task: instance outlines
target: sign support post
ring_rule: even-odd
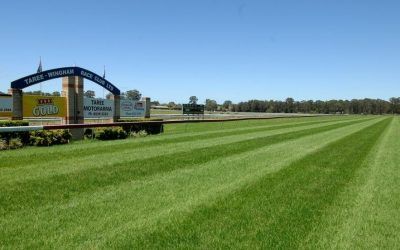
[[[145,116],[143,117],[147,118],[150,118],[150,111],[151,105],[151,101],[150,97],[146,97],[144,98],[145,100]]]
[[[114,101],[114,111],[113,122],[118,122],[120,118],[120,95],[117,95],[111,94],[111,99],[115,100]]]
[[[83,78],[78,76],[68,76],[62,78],[62,86],[63,92],[62,90],[63,95],[67,98],[66,122],[66,124],[78,124],[84,122],[83,111]],[[80,129],[71,129],[70,131],[74,139],[83,139],[84,133],[84,129],[78,128]]]
[[[21,89],[13,88],[11,89],[13,100],[13,107],[12,116],[12,120],[23,120],[23,110],[22,101],[23,93]]]

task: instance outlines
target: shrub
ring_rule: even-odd
[[[0,150],[4,150],[8,149],[8,145],[6,140],[0,139]]]
[[[28,144],[30,135],[29,131],[22,131],[20,132],[0,132],[0,138],[4,140],[8,143],[13,138],[19,138],[24,145]],[[0,127],[14,127],[25,126],[29,126],[29,122],[23,121],[0,121]]]
[[[9,149],[15,149],[22,148],[23,146],[23,142],[22,144],[21,139],[17,138],[12,138],[9,142],[9,146],[8,144]]]
[[[16,121],[10,120],[12,121],[9,120],[5,121],[0,121],[0,127],[7,127],[24,126],[29,126],[29,122],[25,121],[17,120]]]
[[[145,137],[149,134],[144,130],[142,130],[138,132],[131,132],[130,136],[131,134],[131,136],[136,138],[141,137]]]
[[[88,128],[84,130],[84,137],[88,139],[93,139],[95,136],[95,132],[92,128]]]
[[[50,146],[55,145],[66,144],[70,141],[72,137],[71,133],[67,130],[39,130],[41,131],[37,131],[31,132],[30,143],[31,145],[38,146]]]
[[[127,138],[128,134],[120,127],[108,127],[104,128],[97,128],[95,133],[95,137],[100,140],[110,140],[123,139]]]
[[[149,121],[160,121],[160,123],[140,123],[129,125],[125,124],[120,126],[129,134],[133,132],[137,133],[138,132],[142,131],[146,131],[147,134],[158,134],[163,132],[163,128],[164,128],[163,124],[161,123],[162,119],[120,119],[119,122],[139,122],[144,121],[142,122]]]

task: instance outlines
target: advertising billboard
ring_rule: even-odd
[[[146,106],[145,105],[145,101],[122,100],[121,100],[120,101],[120,116],[123,117],[144,117],[145,115]]]
[[[11,96],[0,96],[0,117],[10,117],[12,116],[13,100]]]
[[[114,114],[114,102],[115,101],[106,99],[88,98],[84,98],[84,108],[83,106],[84,112],[84,118],[113,118]]]
[[[57,96],[35,96],[23,95],[23,116],[26,117],[66,117],[66,98]]]

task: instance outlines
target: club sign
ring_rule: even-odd
[[[12,88],[23,89],[25,88],[41,82],[57,78],[69,76],[80,76],[96,83],[109,91],[115,95],[120,95],[120,90],[111,83],[102,77],[88,70],[78,67],[64,67],[62,68],[58,68],[49,70],[34,74],[24,77],[12,82],[11,85]]]

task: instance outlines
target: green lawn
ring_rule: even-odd
[[[281,249],[308,248],[317,249],[400,248],[400,118],[388,116],[333,116],[329,117],[294,118],[213,123],[167,125],[163,135],[109,142],[87,141],[47,148],[28,148],[16,151],[0,151],[0,248],[125,248],[130,249],[153,248],[211,249],[218,248],[277,248]]]

